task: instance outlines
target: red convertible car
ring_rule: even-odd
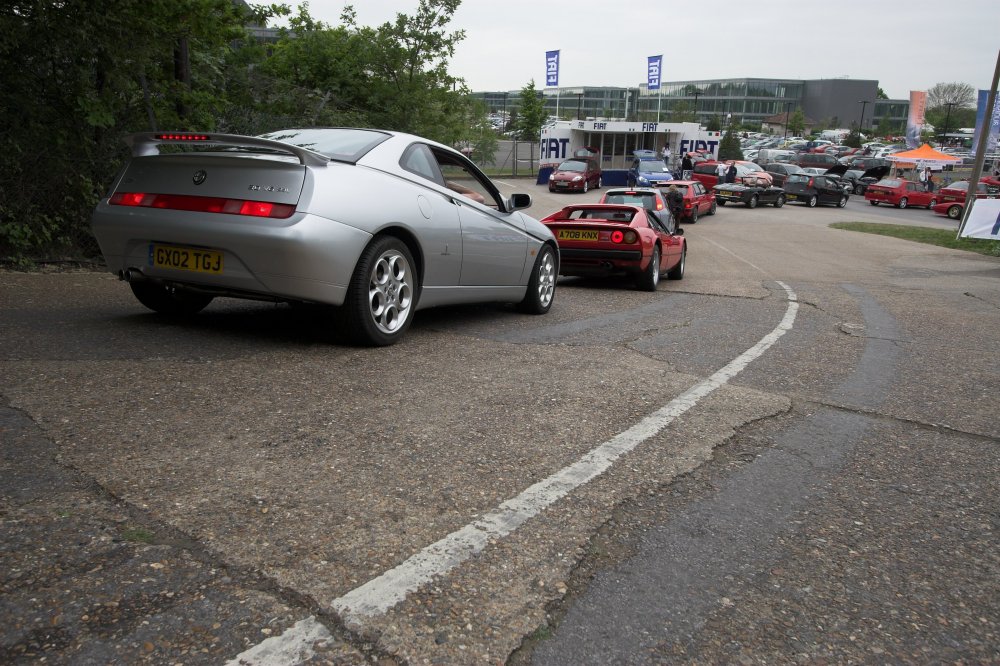
[[[879,181],[865,190],[864,197],[874,206],[880,203],[886,203],[902,209],[913,206],[918,206],[930,209],[937,204],[939,197],[935,192],[926,192],[922,183],[893,178],[888,178]]]
[[[604,276],[616,274],[634,275],[637,287],[647,291],[655,291],[662,275],[678,281],[683,278],[686,260],[686,243],[683,232],[669,214],[659,215],[654,211],[637,206],[606,204],[579,204],[565,207],[541,220],[556,236],[560,252],[560,274],[570,276]]]

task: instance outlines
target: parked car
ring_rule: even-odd
[[[848,168],[853,169],[868,170],[879,166],[891,167],[891,162],[883,158],[879,158],[868,156],[852,156],[844,162]]]
[[[762,204],[769,204],[780,209],[786,202],[784,190],[780,187],[754,184],[730,183],[714,186],[713,191],[720,206],[729,203],[742,203],[749,208],[754,208]]]
[[[937,192],[940,203],[951,202],[956,202],[964,204],[968,190],[969,184],[969,180],[953,182],[947,186],[942,188]],[[985,177],[977,183],[976,192],[976,198],[1000,198],[1000,184],[995,184]]]
[[[857,169],[848,169],[842,165],[839,165],[827,173],[835,173],[834,169],[844,169],[841,178],[848,192],[859,196],[863,195],[867,187],[881,180],[889,171],[889,167],[881,166],[864,171]]]
[[[771,163],[777,162],[792,163],[796,160],[798,154],[793,151],[774,149],[762,149],[758,151],[755,162],[763,167]]]
[[[657,155],[655,151],[643,150],[635,152],[626,178],[628,187],[647,187],[672,180],[673,176],[661,157]]]
[[[570,276],[604,276],[616,274],[627,274],[633,276],[639,288],[648,291],[656,290],[660,277],[665,274],[670,279],[681,280],[684,275],[687,248],[683,233],[671,215],[663,216],[640,206],[601,204],[579,204],[566,207],[540,220],[552,231],[558,241],[560,255],[559,274]]]
[[[954,220],[959,220],[962,216],[964,208],[964,199],[960,202],[955,201],[941,202],[937,203],[930,208],[935,214],[942,215]]]
[[[849,197],[838,177],[821,175],[817,176],[811,176],[804,174],[792,174],[787,177],[784,188],[786,201],[790,203],[803,203],[810,207],[814,207],[820,204],[832,204],[842,208],[846,206]]]
[[[814,153],[804,152],[799,154],[795,163],[804,168],[819,168],[825,171],[839,163],[837,158],[831,154],[823,153]]]
[[[583,157],[574,157],[564,161],[555,168],[549,178],[548,187],[550,192],[563,191],[579,191],[585,193],[591,188],[599,189],[602,184],[602,172],[599,163],[596,159]]]
[[[693,180],[688,181],[676,180],[667,184],[663,189],[664,197],[666,197],[669,187],[674,187],[682,193],[683,197],[682,211],[677,221],[682,222],[696,223],[701,215],[715,215],[717,208],[716,198],[713,192],[704,186],[701,182]]]
[[[779,162],[772,162],[763,166],[764,170],[771,174],[774,185],[782,187],[788,175],[802,172],[802,168],[795,164]]]
[[[893,178],[888,179],[884,178],[866,189],[864,196],[872,206],[884,203],[901,208],[916,206],[924,207],[929,209],[938,203],[938,195],[934,192],[927,192],[922,183]]]
[[[516,302],[525,313],[548,313],[554,297],[559,260],[556,239],[546,226],[518,211],[531,205],[530,194],[501,195],[497,187],[460,152],[414,135],[371,129],[288,129],[256,137],[208,133],[142,133],[128,137],[133,156],[94,211],[92,228],[110,271],[128,283],[138,302],[160,314],[185,317],[201,311],[216,297],[230,296],[254,300],[339,306],[338,323],[350,341],[370,345],[395,344],[407,330],[417,309],[469,301],[470,294],[482,294],[482,300]],[[159,153],[162,146],[195,145],[202,150]]]
[[[717,170],[719,162],[714,160],[704,162],[694,165],[692,178],[701,182],[708,190],[718,183],[718,177]],[[737,173],[736,178],[740,180],[750,177],[764,181],[770,184],[774,182],[771,174],[765,171],[756,163],[745,161],[736,161]]]
[[[657,188],[609,188],[603,195],[598,203],[637,205],[657,211],[665,211],[667,207],[662,190]]]

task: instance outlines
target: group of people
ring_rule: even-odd
[[[683,180],[690,180],[693,173],[693,163],[689,155],[686,153],[682,156],[680,168],[680,178]],[[665,144],[661,151],[661,155],[665,166],[670,170],[672,157],[669,144]]]

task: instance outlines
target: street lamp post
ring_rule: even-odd
[[[859,100],[858,103],[862,105],[861,116],[859,120],[858,131],[859,135],[862,131],[864,126],[863,123],[864,116],[867,104],[870,103],[866,100]]]
[[[790,109],[792,105],[792,102],[786,102],[785,107],[786,105],[786,115],[784,125],[784,136],[783,138],[787,140],[788,128],[790,117]]]
[[[947,133],[949,128],[951,108],[957,104],[954,102],[949,102],[944,104],[947,108],[945,126],[943,134],[944,141],[947,143]]]
[[[503,120],[503,132],[506,132],[508,123],[507,116],[506,108],[507,104],[508,92],[503,92],[503,115],[502,113]]]
[[[694,105],[694,111],[696,118],[696,122],[700,122],[698,112],[698,99],[703,93],[697,90],[691,93],[695,97]]]
[[[577,93],[578,100],[578,104],[577,119],[579,120],[581,119],[582,99],[583,93],[581,93],[583,92]]]

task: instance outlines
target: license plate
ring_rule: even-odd
[[[786,197],[787,200],[795,200],[797,199],[797,195],[793,194],[787,194]]]
[[[149,252],[151,265],[155,268],[160,268],[212,274],[223,274],[223,253],[218,251],[206,249],[164,245],[155,243],[150,245]]]
[[[587,241],[595,242],[599,240],[599,232],[595,230],[565,229],[559,229],[557,235],[557,239],[560,240]]]

